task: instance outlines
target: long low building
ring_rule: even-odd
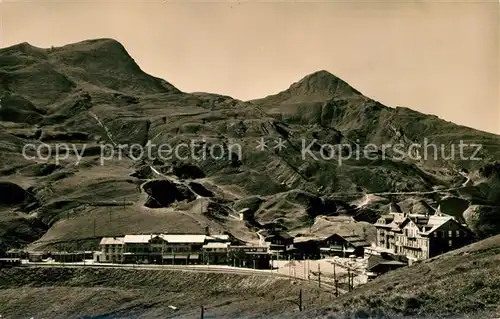
[[[122,237],[106,237],[101,239],[99,251],[95,253],[94,261],[104,263],[146,263],[169,264],[196,264],[200,263],[201,254],[203,253],[203,247],[211,243],[225,243],[228,247],[230,243],[229,235],[211,235],[189,234],[150,234],[148,235],[126,235]],[[207,253],[210,254],[212,251],[208,249]]]
[[[241,267],[268,269],[270,265],[270,257],[267,246],[243,246],[236,243],[233,245],[229,235],[169,234],[150,234],[148,235],[126,235],[122,237],[104,237],[100,243],[100,250],[95,252],[94,261],[100,263],[122,263],[175,264],[197,264],[230,265]]]

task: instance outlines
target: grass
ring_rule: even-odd
[[[299,282],[295,283],[278,277],[226,274],[186,272],[160,270],[47,268],[1,269],[0,276],[0,302],[2,306],[2,315],[8,317],[24,317],[29,316],[59,318],[74,318],[108,316],[115,318],[164,318],[168,317],[183,318],[191,318],[199,315],[201,306],[205,307],[205,317],[228,318],[242,318],[281,317],[284,313],[297,311],[297,306],[288,300],[298,299],[299,289],[303,290],[303,303],[306,309],[331,299],[331,294],[319,290],[314,286]],[[177,307],[179,311],[173,312],[169,305]]]
[[[419,263],[390,272],[365,285],[359,287],[349,294],[342,296],[327,308],[311,313],[311,317],[318,315],[325,316],[351,312],[356,313],[414,316],[425,316],[440,317],[479,314],[491,316],[500,312],[500,236],[495,236],[474,244]]]

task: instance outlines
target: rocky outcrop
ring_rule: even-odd
[[[249,214],[252,214],[256,212],[264,201],[265,200],[261,197],[257,196],[250,196],[237,201],[234,204],[233,209],[237,212],[241,211],[243,209],[248,208],[249,210]]]
[[[16,184],[8,182],[0,182],[0,205],[16,205],[24,203],[29,197],[27,192],[21,187]]]
[[[148,194],[148,198],[145,204],[146,207],[152,208],[156,208],[169,207],[172,203],[186,200],[189,201],[195,200],[196,196],[187,186],[180,184],[176,184],[171,182],[167,180],[154,180],[145,183],[142,187],[143,187],[144,191]]]
[[[198,183],[192,182],[188,183],[188,184],[191,190],[198,195],[204,197],[213,197],[214,195],[214,193],[207,189],[205,187]]]
[[[438,204],[442,213],[456,217],[459,222],[463,223],[465,222],[463,214],[469,206],[469,201],[458,197],[453,196],[449,196],[439,200]]]
[[[178,163],[180,164],[175,164],[172,168],[172,172],[177,176],[182,179],[192,179],[203,178],[206,176],[205,175],[201,169],[195,165],[186,163]]]
[[[500,207],[496,206],[476,205],[472,205],[462,214],[469,228],[481,238],[487,237],[495,235],[500,234]]]

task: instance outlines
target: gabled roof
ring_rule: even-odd
[[[124,239],[124,243],[148,243],[152,238],[158,237],[170,243],[204,243],[207,236],[206,235],[190,234],[162,234],[158,235],[125,235]]]
[[[206,237],[206,240],[209,241],[228,241],[230,238],[231,237],[227,234],[219,234],[217,235],[211,235]]]
[[[391,227],[391,230],[395,231],[399,231],[404,227],[411,221],[417,226],[421,234],[427,235],[433,232],[446,223],[451,220],[456,221],[452,216],[444,216],[440,214],[438,215],[432,215],[410,214],[405,217],[405,219],[398,223],[394,221],[389,224],[385,225],[385,227]]]
[[[152,237],[152,235],[125,235],[124,238],[124,243],[148,243],[149,241]]]
[[[361,237],[356,235],[350,235],[346,236],[339,236],[341,237],[352,245],[356,247],[358,247],[369,246],[370,244]]]
[[[361,237],[357,235],[341,235],[336,233],[322,239],[325,240],[326,240],[332,237],[336,236],[346,241],[350,244],[355,247],[360,247],[369,246],[370,244]]]
[[[103,237],[100,242],[100,245],[122,245],[124,242],[124,237]]]
[[[379,255],[371,255],[368,260],[367,270],[369,271],[379,265],[396,265],[405,266],[408,264],[404,262],[399,260],[398,261],[396,257],[388,256],[384,257]]]
[[[284,239],[291,239],[294,237],[289,234],[285,232],[279,231],[275,231],[263,230],[265,231],[261,231],[260,234],[261,235],[266,239],[274,238],[276,237],[280,237]]]
[[[427,226],[428,228],[432,227],[432,228],[424,233],[428,234],[432,233],[435,231],[450,220],[454,220],[454,218],[450,216],[430,216]]]
[[[400,225],[406,220],[406,216],[404,214],[396,212],[391,212],[390,214],[384,215],[380,217],[385,219],[385,224],[378,223],[378,220],[375,226],[379,227],[390,228],[394,230],[396,230],[400,229]]]
[[[321,240],[323,239],[316,236],[301,236],[299,237],[295,237],[294,239],[294,243],[301,243],[312,242],[316,242]]]

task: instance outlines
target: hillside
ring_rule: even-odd
[[[37,48],[26,43],[0,49],[0,182],[11,185],[0,196],[0,223],[7,231],[0,233],[0,247],[7,248],[31,243],[32,248],[92,248],[100,237],[161,231],[178,232],[203,232],[206,225],[216,232],[229,232],[239,239],[249,242],[257,241],[256,231],[264,227],[280,227],[296,233],[308,227],[313,231],[323,229],[324,216],[349,215],[357,221],[373,222],[394,202],[407,211],[427,210],[431,213],[441,204],[444,210],[468,222],[482,237],[500,232],[498,205],[499,175],[493,174],[499,154],[500,137],[458,125],[405,108],[390,108],[368,98],[341,79],[326,71],[315,72],[292,84],[287,90],[258,100],[242,101],[218,94],[182,92],[166,81],[144,73],[120,43],[111,39],[95,39],[48,49]],[[423,159],[408,156],[392,148],[382,150],[382,145],[400,145],[404,151],[413,143],[426,142],[444,146],[444,157],[437,153]],[[450,156],[452,145],[461,142],[468,144],[482,144],[481,150],[475,154],[476,147],[465,147],[463,157],[482,157],[477,161]],[[173,148],[193,141],[201,145],[186,147],[176,156],[159,156],[159,145],[168,145]],[[243,222],[233,218],[241,208],[250,208],[254,221]],[[56,145],[68,144],[69,156],[61,149],[62,156],[57,162],[54,157]],[[261,137],[269,146],[263,150],[256,148]],[[138,147],[149,148],[152,155],[139,154]],[[280,139],[284,143],[281,149],[273,148]],[[330,229],[340,229],[333,221]]]
[[[332,295],[306,283],[291,283],[289,279],[269,276],[159,270],[76,268],[16,268],[0,270],[0,302],[2,306],[2,318],[18,318],[34,316],[38,318],[189,318],[200,318],[201,306],[205,307],[205,318],[246,318],[279,317],[286,311],[297,311],[297,306],[291,301],[296,301],[300,290],[303,289],[303,303],[309,305],[329,300]],[[178,310],[173,310],[168,306],[174,306]]]
[[[206,318],[376,318],[498,318],[500,311],[500,236],[495,236],[463,248],[386,274],[365,285],[358,287],[352,292],[337,298],[332,295],[332,291],[320,290],[315,282],[295,282],[273,275],[243,275],[220,273],[161,270],[78,268],[13,268],[0,270],[0,301],[3,317],[24,317],[36,314],[37,318],[199,318],[200,306],[204,305]],[[295,304],[300,289],[302,289],[304,312],[298,312]],[[177,311],[171,310],[170,305],[177,307]]]
[[[348,317],[350,313],[361,317],[383,315],[394,317],[406,316],[411,317],[440,318],[448,317],[457,318],[467,315],[471,318],[498,318],[500,314],[500,236],[494,236],[482,241],[422,262],[390,272],[365,285],[359,287],[352,292],[339,298],[326,308],[307,312],[302,318]]]

